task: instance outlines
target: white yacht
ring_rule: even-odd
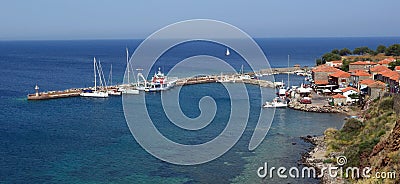
[[[82,93],[80,93],[80,96],[85,97],[91,97],[104,98],[108,97],[108,93],[104,91],[101,91],[97,89],[97,73],[99,76],[99,78],[102,88],[104,88],[104,84],[103,83],[99,66],[96,61],[96,59],[95,57],[93,62],[94,66],[94,90],[90,89],[85,90],[84,89]]]
[[[287,103],[286,101],[281,99],[277,97],[278,98],[276,98],[271,102],[267,102],[262,106],[265,108],[283,108],[287,107]]]

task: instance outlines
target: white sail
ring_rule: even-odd
[[[227,48],[226,51],[226,56],[229,56],[230,54],[229,48]]]

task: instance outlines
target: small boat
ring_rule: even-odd
[[[132,87],[128,87],[124,88],[121,88],[117,91],[123,94],[135,94],[135,95],[139,94],[139,90]]]
[[[228,49],[227,47],[225,55],[228,56],[230,55],[229,47]]]
[[[109,95],[118,96],[122,95],[122,92],[117,90],[118,89],[114,89],[112,90],[108,90],[107,92]]]
[[[94,90],[90,89],[85,90],[84,89],[82,93],[80,93],[80,96],[85,97],[89,97],[104,98],[108,97],[108,93],[104,91],[98,91],[97,86],[97,74],[98,72],[100,82],[103,88],[104,88],[102,78],[101,66],[98,65],[96,61],[96,59],[95,57],[93,62],[94,66]]]
[[[280,100],[282,99],[276,98],[271,102],[267,102],[262,106],[265,108],[283,108],[287,107],[287,102],[285,101]]]

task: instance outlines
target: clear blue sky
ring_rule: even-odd
[[[171,23],[194,18],[203,18],[220,20],[235,25],[254,37],[322,37],[363,36],[400,36],[400,1],[396,0],[330,0],[277,0],[271,1],[267,0],[247,1],[223,0],[162,0],[156,1],[150,0],[10,0],[1,1],[0,10],[0,40],[49,39],[103,39],[126,38],[145,38],[153,32]]]

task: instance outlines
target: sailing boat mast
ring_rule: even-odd
[[[97,91],[97,82],[95,81],[97,81],[96,66],[96,59],[94,56],[94,63],[93,61],[94,67],[94,86],[95,84],[94,88],[95,86],[95,91]]]
[[[290,86],[290,72],[288,72],[288,85],[287,87],[289,90]],[[289,62],[290,58],[290,55],[288,55],[288,70],[290,66]]]
[[[108,85],[112,86],[112,65],[111,63],[110,72],[110,78],[109,76],[110,80],[109,82],[110,84]]]
[[[127,68],[128,71],[126,72],[128,73],[127,80],[128,86],[130,83],[130,79],[129,81],[130,77],[130,72],[129,57],[129,52],[127,47],[126,49],[126,54]]]

